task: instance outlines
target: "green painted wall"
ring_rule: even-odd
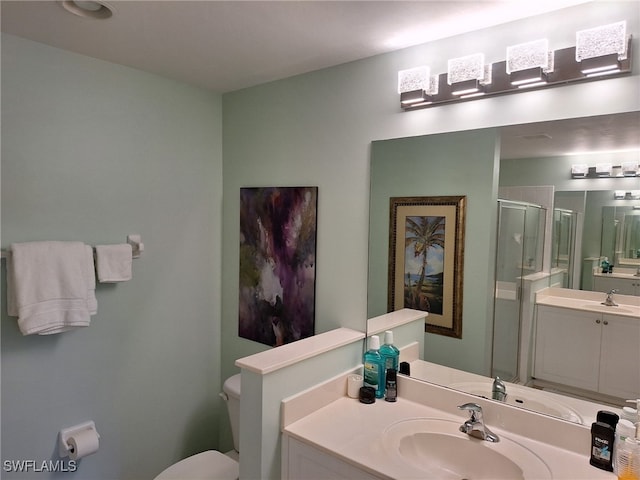
[[[389,197],[465,195],[467,203],[465,229],[468,233],[465,238],[464,251],[463,330],[461,339],[425,333],[424,359],[480,374],[489,374],[492,331],[493,305],[492,289],[486,286],[493,285],[495,256],[495,224],[497,217],[497,196],[498,136],[496,128],[472,131],[374,142],[372,147],[371,174],[368,299],[368,315],[373,317],[387,312],[387,290],[389,247]]]
[[[594,2],[564,10],[442,40],[223,95],[223,125],[224,191],[222,287],[223,349],[223,377],[237,371],[233,364],[235,359],[269,348],[237,337],[239,223],[239,189],[244,186],[273,185],[314,185],[319,186],[316,332],[326,331],[339,325],[361,330],[365,328],[367,313],[370,155],[372,141],[404,138],[517,124],[637,110],[640,106],[637,72],[629,76],[473,101],[410,112],[401,112],[396,88],[398,71],[426,63],[436,72],[446,72],[448,59],[483,50],[488,61],[504,60],[506,46],[545,36],[556,49],[575,44],[575,31],[627,18],[629,31],[640,31],[640,13],[635,2]],[[467,308],[466,328],[479,321],[478,331],[484,331],[487,322]],[[634,63],[640,65],[640,50],[637,37],[634,41]],[[476,372],[480,367],[475,363],[469,367]],[[473,278],[472,291],[476,281],[487,280]]]
[[[90,480],[152,478],[168,465],[189,454],[218,446],[218,429],[224,406],[218,395],[220,384],[220,230],[222,203],[221,96],[154,75],[81,56],[11,36],[2,35],[2,249],[14,242],[42,240],[77,240],[92,244],[123,243],[129,233],[141,233],[146,249],[141,258],[134,260],[132,281],[97,287],[98,312],[88,328],[50,336],[21,336],[15,319],[1,309],[2,401],[2,460],[57,460],[58,430],[93,419],[101,436],[99,452],[81,460],[78,470],[63,477]],[[2,478],[60,478],[60,474],[30,472],[22,474],[3,471]],[[6,269],[2,265],[2,302],[6,300]]]
[[[482,50],[490,61],[503,60],[505,46],[546,35],[557,49],[573,44],[575,30],[627,18],[629,32],[640,32],[638,2],[593,2],[561,11],[431,43],[220,96],[159,77],[9,36],[2,36],[2,248],[17,240],[79,239],[89,243],[121,243],[128,233],[142,233],[147,250],[134,264],[134,279],[129,283],[98,288],[99,314],[88,329],[47,338],[21,336],[2,308],[2,458],[53,458],[58,429],[93,418],[102,436],[101,453],[84,459],[80,472],[68,478],[150,478],[168,464],[195,450],[218,446],[217,433],[222,429],[221,449],[230,448],[226,415],[217,394],[225,377],[237,371],[234,359],[269,348],[237,338],[239,187],[262,185],[315,185],[319,186],[317,292],[317,333],[341,326],[364,330],[367,314],[369,191],[371,141],[495,127],[503,125],[639,110],[638,75],[481,100],[407,113],[400,111],[396,85],[398,70],[429,62],[434,71],[446,71],[446,59]],[[640,65],[637,34],[634,40],[634,65]],[[62,368],[82,364],[69,375]],[[155,441],[144,443],[151,431]],[[464,325],[474,325],[473,315]]]

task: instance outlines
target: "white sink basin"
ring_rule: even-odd
[[[415,418],[398,422],[387,428],[382,436],[385,447],[392,453],[415,468],[422,470],[425,478],[449,479],[498,480],[525,480],[529,479],[544,480],[552,478],[550,469],[538,456],[524,446],[501,435],[498,444],[474,438],[459,431],[459,425],[463,422],[432,418]]]
[[[511,384],[507,384],[507,396],[504,403],[560,418],[579,424],[583,424],[583,419],[574,409],[558,400],[554,397],[550,398],[545,394],[527,387],[521,387]],[[490,399],[492,398],[492,384],[480,382],[460,382],[449,385],[449,387],[458,390]]]

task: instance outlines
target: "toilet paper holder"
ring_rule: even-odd
[[[79,433],[86,430],[93,430],[98,437],[100,437],[96,429],[94,421],[89,421],[84,423],[60,430],[59,435],[59,456],[64,457],[69,456],[71,452],[72,446],[68,443],[70,438]]]

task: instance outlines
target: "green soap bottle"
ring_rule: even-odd
[[[378,335],[372,335],[369,339],[369,344],[368,349],[364,354],[363,362],[364,364],[364,386],[368,386],[374,388],[376,398],[383,398],[385,389],[384,361],[380,353],[380,340]]]

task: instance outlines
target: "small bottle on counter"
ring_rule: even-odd
[[[615,412],[603,411],[597,411],[596,422],[592,423],[591,432],[592,438],[591,447],[590,464],[598,468],[608,471],[613,471],[615,432],[616,426],[619,420],[619,416]]]
[[[591,429],[591,437],[592,435],[590,462],[591,465],[606,471],[613,471],[613,453],[615,434],[615,430],[609,424],[602,422],[593,422]]]
[[[390,402],[396,402],[397,398],[397,371],[391,368],[386,370],[385,398],[385,401]]]
[[[627,419],[621,418],[616,427],[614,449],[614,464],[613,462],[614,471],[620,480],[640,480],[640,441],[635,440],[635,426],[633,422]]]
[[[625,402],[635,404],[637,408],[631,408],[627,407],[623,408],[623,418],[627,418],[629,420],[636,426],[636,439],[640,442],[640,399],[635,399],[633,400],[628,400]]]

